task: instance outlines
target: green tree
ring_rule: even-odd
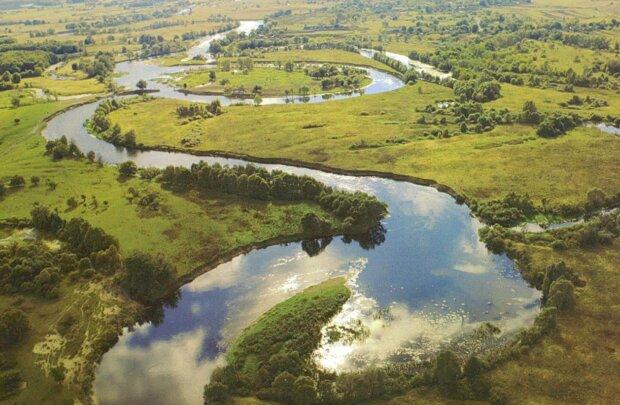
[[[148,85],[148,84],[145,80],[141,79],[137,82],[136,86],[138,89],[142,91],[146,89]]]
[[[0,344],[3,347],[13,346],[21,342],[25,337],[30,328],[30,323],[25,313],[19,309],[9,308],[0,315]]]
[[[293,389],[295,380],[295,376],[285,370],[275,377],[272,383],[272,387],[279,399],[285,402],[290,402],[292,398]]]
[[[127,161],[122,163],[118,166],[118,170],[120,175],[126,177],[132,177],[136,175],[137,171],[137,167],[135,163],[131,161]]]
[[[228,386],[216,381],[214,381],[205,386],[203,395],[204,405],[214,404],[225,403],[229,396]]]
[[[295,403],[298,404],[307,405],[316,402],[317,396],[317,391],[316,382],[309,377],[305,376],[299,376],[295,381],[293,385],[293,398]]]
[[[171,265],[166,262],[162,256],[153,256],[140,252],[136,252],[124,260],[124,270],[121,274],[120,280],[120,284],[123,288],[133,299],[146,304],[153,304],[170,292],[174,286],[175,282],[175,270]]]
[[[564,279],[559,279],[554,281],[551,285],[549,290],[549,294],[548,305],[556,307],[560,310],[565,310],[574,308],[575,302],[574,286],[571,281]]]
[[[461,366],[458,357],[451,351],[443,351],[437,355],[433,371],[434,379],[446,392],[451,393],[453,392],[456,386],[457,382],[461,376]]]

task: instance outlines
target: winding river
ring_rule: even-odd
[[[165,308],[163,322],[143,324],[125,332],[114,347],[104,356],[96,375],[94,390],[97,403],[201,404],[203,387],[215,367],[224,363],[223,355],[229,342],[270,307],[310,286],[337,275],[346,275],[353,295],[333,321],[333,325],[351,325],[364,329],[366,338],[350,342],[324,342],[314,356],[321,366],[338,371],[355,370],[370,365],[426,359],[443,346],[457,343],[485,322],[492,322],[500,328],[504,337],[530,323],[538,312],[540,294],[524,282],[514,264],[505,255],[492,255],[478,239],[477,232],[481,225],[471,214],[467,206],[457,204],[452,197],[433,188],[376,177],[356,177],[276,164],[258,164],[264,167],[312,177],[334,187],[371,193],[389,205],[390,216],[382,222],[384,232],[375,233],[373,239],[356,242],[345,238],[278,245],[241,255],[205,273],[183,287],[177,306]],[[131,159],[139,166],[190,165],[201,160],[230,165],[247,163],[241,160],[157,151],[130,151],[109,144],[88,134],[82,124],[95,110],[97,102],[74,108],[51,119],[43,133],[48,140],[65,135],[83,151],[95,151],[106,163],[114,164]],[[134,84],[140,78],[148,78],[150,85],[162,86],[157,96],[189,99],[173,89],[154,82],[163,69],[143,61],[118,64],[118,71],[126,73],[117,82]],[[401,80],[378,71],[384,76],[375,76],[366,93],[394,90],[402,86]],[[250,29],[251,23],[243,23],[239,29]],[[237,101],[220,98],[224,104]]]

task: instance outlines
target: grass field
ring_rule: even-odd
[[[445,139],[423,139],[422,135],[430,126],[415,123],[420,115],[415,109],[452,96],[450,89],[426,83],[420,83],[395,92],[315,105],[295,105],[252,107],[227,107],[224,114],[216,118],[179,125],[175,113],[177,101],[159,100],[135,104],[112,113],[110,118],[125,130],[136,130],[138,141],[150,147],[162,145],[182,148],[181,139],[188,138],[198,141],[193,150],[234,152],[263,157],[282,157],[323,164],[342,169],[369,169],[433,179],[473,198],[485,200],[500,197],[512,191],[529,194],[538,202],[544,198],[552,204],[583,202],[586,194],[592,187],[598,187],[613,195],[620,187],[620,179],[615,174],[620,148],[620,139],[592,128],[580,127],[557,139],[537,138],[534,127],[521,125],[499,126],[487,133],[460,135]],[[361,141],[379,146],[353,150],[350,146]],[[510,99],[506,96],[496,103],[507,103]],[[455,131],[454,125],[449,124],[450,131]],[[520,108],[521,100],[513,102]]]
[[[342,50],[327,49],[325,50],[299,50],[283,51],[265,52],[253,58],[257,62],[280,62],[284,63],[289,61],[296,62],[310,62],[325,63],[346,64],[368,66],[391,72],[395,72],[392,68],[372,59],[364,57],[359,54]]]
[[[23,82],[34,88],[40,88],[52,95],[65,96],[72,96],[84,94],[91,94],[104,93],[106,89],[105,85],[93,78],[80,80],[58,80],[46,76],[24,79]]]
[[[326,92],[340,92],[346,90],[340,86],[326,90],[322,89],[320,79],[315,79],[305,74],[301,69],[290,72],[280,69],[265,67],[255,67],[246,74],[238,71],[216,71],[216,78],[214,82],[210,82],[209,75],[210,70],[195,71],[177,76],[172,81],[173,85],[198,93],[204,92],[211,93],[229,93],[237,89],[243,89],[245,93],[251,93],[255,86],[261,86],[263,96],[282,96],[286,94],[301,94],[300,88],[308,87],[308,94],[318,94]],[[370,79],[366,78],[361,84],[361,88],[370,83]],[[227,80],[228,84],[221,84],[221,80]]]

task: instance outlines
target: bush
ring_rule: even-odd
[[[153,304],[164,297],[165,295],[170,293],[175,283],[175,269],[160,256],[153,257],[145,253],[137,252],[126,258],[124,262],[124,270],[120,276],[120,285],[129,295],[133,299],[145,304]]]
[[[4,396],[10,395],[16,392],[19,388],[22,382],[22,378],[21,374],[19,370],[8,370],[0,373],[0,393]]]
[[[4,311],[0,316],[0,344],[3,347],[13,346],[21,342],[25,337],[30,327],[29,321],[25,313],[18,309],[13,309],[11,308]]]
[[[536,318],[534,325],[540,337],[543,334],[547,333],[555,328],[557,323],[557,308],[550,306],[543,308]]]
[[[118,167],[119,174],[124,177],[132,177],[136,175],[138,169],[135,163],[131,161],[128,161],[121,163]]]
[[[204,403],[205,405],[212,404],[225,403],[228,399],[229,396],[228,387],[220,382],[215,381],[205,386],[203,395]]]
[[[25,186],[25,178],[19,175],[16,175],[12,177],[11,178],[9,182],[10,187],[14,187],[16,188]]]
[[[452,351],[441,351],[435,359],[435,365],[433,371],[434,380],[446,393],[453,393],[456,387],[457,382],[461,376],[461,366],[458,358]]]
[[[571,281],[564,279],[558,279],[552,283],[549,289],[549,293],[548,304],[550,306],[556,307],[560,310],[566,310],[574,308],[575,302],[574,286]]]

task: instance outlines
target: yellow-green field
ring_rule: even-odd
[[[611,195],[620,189],[620,180],[615,171],[620,153],[620,139],[593,128],[580,127],[557,139],[545,139],[537,137],[534,127],[521,125],[499,126],[487,133],[459,135],[446,139],[422,139],[423,133],[434,126],[418,124],[417,120],[422,114],[415,108],[451,97],[450,89],[426,83],[421,83],[395,92],[315,105],[293,105],[253,107],[227,107],[224,114],[212,119],[196,121],[182,125],[176,115],[177,101],[157,100],[134,104],[114,112],[109,116],[125,130],[135,130],[139,142],[149,147],[167,146],[182,148],[181,139],[188,138],[198,143],[189,150],[234,152],[259,157],[287,158],[351,170],[375,170],[433,179],[475,199],[491,199],[500,197],[512,191],[529,195],[538,201],[545,199],[553,204],[567,203],[571,204],[582,203],[590,188],[599,187]],[[351,146],[362,141],[379,146],[352,150]],[[446,127],[456,132],[455,125],[450,124]]]
[[[243,93],[251,93],[256,85],[261,88],[260,94],[264,96],[282,96],[288,94],[302,94],[301,88],[307,88],[307,94],[318,94],[326,92],[340,92],[346,90],[340,86],[325,91],[321,86],[321,81],[306,75],[301,69],[290,72],[280,69],[268,67],[255,67],[248,72],[215,70],[216,76],[215,81],[210,81],[209,73],[214,70],[201,70],[175,76],[170,82],[174,86],[183,88],[196,93],[219,93],[226,94],[243,89]],[[360,88],[370,83],[370,79],[366,77],[360,84]],[[222,81],[227,81],[223,85]]]

